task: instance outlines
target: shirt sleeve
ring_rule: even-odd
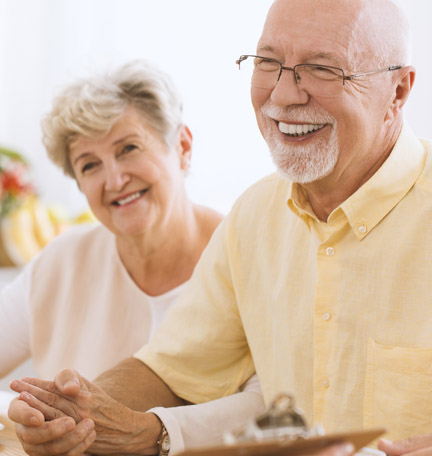
[[[28,266],[9,284],[4,287],[0,292],[0,377],[4,376],[14,369],[18,365],[30,357],[30,311],[28,299],[28,291],[30,272]]]
[[[239,393],[202,404],[168,408],[157,407],[148,411],[155,414],[163,421],[169,435],[171,446],[169,455],[173,456],[187,449],[196,447],[217,445],[223,443],[223,436],[225,432],[244,429],[251,419],[265,412],[265,406],[257,376],[253,375]]]
[[[235,393],[255,372],[254,366],[238,309],[231,272],[231,257],[238,255],[235,238],[227,217],[216,230],[196,267],[193,275],[181,296],[167,314],[163,322],[149,343],[136,353],[135,357],[147,364],[179,397],[196,404],[206,402]]]

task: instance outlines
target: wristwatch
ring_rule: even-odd
[[[157,443],[159,450],[159,456],[168,456],[170,449],[170,440],[168,432],[163,422],[159,419],[160,422],[162,427],[162,430],[157,442]]]

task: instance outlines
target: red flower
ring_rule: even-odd
[[[7,192],[14,196],[18,196],[23,193],[27,193],[31,190],[31,186],[25,182],[24,175],[24,171],[23,167],[19,165],[14,165],[11,169],[7,170],[3,170],[3,174],[1,176],[1,184],[2,194]]]
[[[0,147],[0,158],[2,159],[0,163],[0,218],[6,216],[10,211],[19,206],[24,198],[33,192],[33,187],[28,181],[28,165],[22,160],[17,160],[16,155],[10,156],[11,153],[7,151],[9,155],[1,154],[2,151]]]

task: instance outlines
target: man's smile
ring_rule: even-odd
[[[304,136],[314,132],[323,128],[326,124],[293,124],[281,122],[277,122],[278,126],[280,132],[294,137]]]

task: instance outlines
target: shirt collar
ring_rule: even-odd
[[[390,155],[376,173],[352,195],[330,214],[329,222],[335,218],[340,219],[342,210],[356,236],[360,240],[367,236],[384,217],[397,205],[415,183],[424,167],[426,157],[423,147],[408,125],[404,125],[397,141]],[[319,222],[312,209],[301,185],[291,183],[287,204],[293,212],[303,220],[310,229],[311,224]]]

